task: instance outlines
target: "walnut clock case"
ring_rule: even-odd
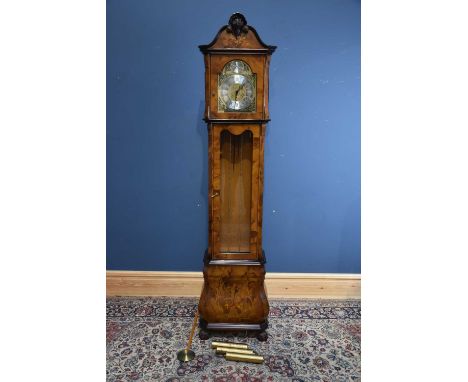
[[[204,285],[199,305],[200,321],[200,339],[208,339],[211,330],[257,330],[257,339],[267,340],[267,333],[269,306],[264,286],[265,270],[265,255],[262,249],[262,216],[264,140],[266,127],[269,120],[268,101],[269,69],[270,57],[277,47],[264,44],[254,28],[248,25],[244,16],[238,12],[231,16],[228,24],[220,29],[214,40],[209,44],[199,46],[205,61],[205,119],[208,129],[209,149],[209,245],[204,257]]]

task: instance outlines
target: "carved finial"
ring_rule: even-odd
[[[228,23],[227,32],[232,33],[233,33],[236,38],[237,38],[242,34],[243,34],[247,33],[249,28],[248,28],[246,19],[245,18],[241,13],[234,13],[230,18]]]

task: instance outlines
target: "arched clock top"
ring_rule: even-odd
[[[236,52],[234,53],[257,53],[272,54],[275,50],[277,46],[267,45],[262,41],[254,27],[248,25],[245,17],[240,13],[234,13],[230,18],[228,24],[222,27],[212,42],[206,45],[200,45],[199,47],[202,53],[224,53],[231,50]]]

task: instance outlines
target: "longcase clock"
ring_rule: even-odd
[[[204,55],[205,65],[205,119],[208,128],[209,146],[209,244],[204,257],[204,285],[199,305],[200,321],[200,339],[208,339],[212,330],[257,330],[257,339],[267,340],[267,321],[269,306],[264,286],[265,270],[265,255],[262,249],[262,209],[264,140],[266,127],[269,120],[268,102],[269,68],[270,58],[276,47],[264,44],[254,28],[248,25],[244,16],[237,12],[230,17],[228,25],[222,26],[212,43],[198,47]]]

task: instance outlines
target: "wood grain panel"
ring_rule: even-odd
[[[210,216],[211,240],[209,250],[214,259],[246,259],[257,260],[261,258],[261,244],[258,240],[258,231],[259,205],[259,165],[263,151],[261,136],[262,124],[220,124],[212,123],[210,127],[211,150],[209,155],[212,170],[210,188],[211,199]],[[247,132],[251,141],[243,140],[247,147],[245,153],[249,153],[250,161],[245,158],[241,161],[242,166],[238,166],[225,182],[233,183],[237,174],[243,168],[242,172],[248,172],[251,176],[250,184],[245,184],[250,194],[250,212],[242,222],[249,222],[249,234],[250,248],[245,248],[245,242],[240,252],[233,255],[226,252],[226,241],[230,242],[223,226],[223,233],[221,226],[224,217],[224,224],[228,215],[233,213],[238,214],[240,209],[235,206],[224,203],[223,194],[223,171],[228,166],[236,163],[230,160],[223,161],[223,157],[231,157],[231,145],[222,145],[222,137],[226,132],[234,136],[229,139],[237,139]],[[236,246],[232,240],[230,245],[233,249]]]
[[[354,298],[361,298],[361,274],[326,274],[294,273],[267,273],[265,282],[268,298],[302,298],[306,299],[319,298],[339,299]],[[199,297],[203,284],[203,272],[155,272],[133,271],[107,271],[107,296],[176,296]]]
[[[236,266],[224,265],[205,265],[204,270],[204,282],[203,292],[200,298],[199,311],[202,318],[210,323],[242,323],[259,324],[265,322],[268,316],[269,308],[264,286],[265,271],[263,266],[254,266],[242,265]]]
[[[252,132],[246,131],[239,135],[233,135],[229,131],[225,130],[221,132],[221,184],[219,197],[221,206],[220,227],[220,252],[250,252],[250,233],[251,211],[252,187]]]

